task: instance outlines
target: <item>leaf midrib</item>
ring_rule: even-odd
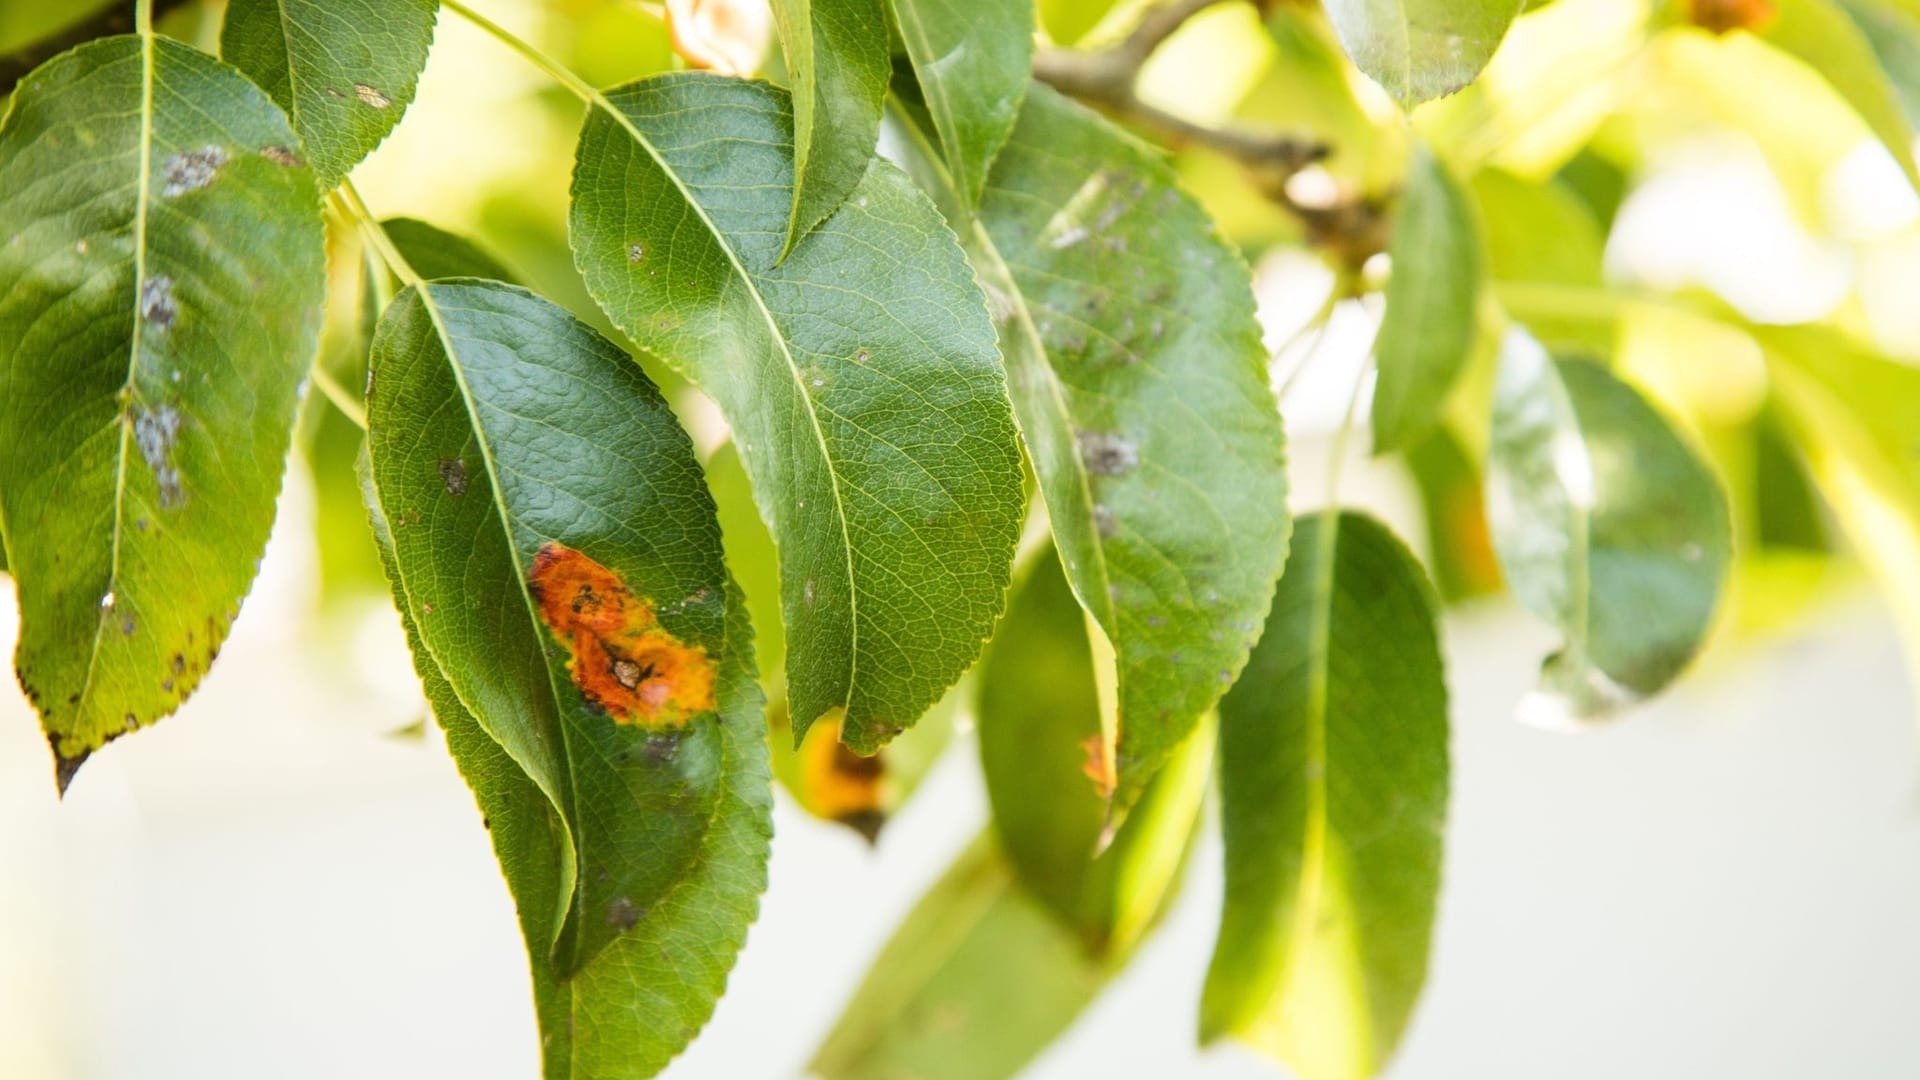
[[[1039,333],[1031,311],[1009,265],[986,229],[978,213],[968,209],[967,214],[969,228],[982,254],[992,261],[990,268],[998,275],[1024,336],[1042,359],[1049,398],[1057,408],[1056,415],[1064,419],[1063,427],[1071,431],[1072,421],[1064,399],[1061,384],[1051,366],[1051,355]],[[928,166],[964,207],[966,197],[955,187],[953,177],[944,160],[928,142],[927,136],[894,94],[890,93],[903,127],[920,148]],[[1094,559],[1099,578],[1096,602],[1105,628],[1111,626],[1110,637],[1118,637],[1117,615],[1111,596],[1111,575],[1106,562],[1105,548],[1095,527],[1091,532]],[[1091,488],[1091,480],[1076,449],[1073,459],[1073,471],[1087,521],[1093,524],[1095,501]],[[1068,574],[1069,587],[1074,584]],[[1121,666],[1116,662],[1116,675]]]
[[[132,326],[127,373],[119,397],[131,403],[140,356],[143,324],[140,298],[146,274],[147,224],[150,200],[153,129],[153,96],[155,65],[154,35],[149,27],[140,32],[142,72],[141,127],[135,213],[134,272],[132,286]],[[120,603],[117,589],[124,524],[128,455],[132,426],[123,409],[115,415],[120,431],[116,465],[114,509],[107,590]],[[80,720],[85,714],[101,648],[101,639],[110,616],[104,608],[96,613],[96,628],[75,713],[76,733],[84,734]]]
[[[1300,877],[1289,938],[1295,949],[1303,949],[1311,941],[1325,890],[1329,805],[1327,756],[1328,752],[1328,705],[1331,676],[1332,615],[1337,565],[1337,552],[1342,511],[1335,505],[1324,510],[1319,525],[1319,540],[1310,595],[1313,606],[1308,641],[1307,727],[1303,771],[1309,778],[1306,788],[1307,802]],[[1299,955],[1297,951],[1280,972],[1282,992]]]
[[[849,639],[847,680],[843,706],[851,705],[857,678],[860,631],[858,611],[858,585],[853,562],[853,550],[840,477],[811,396],[807,393],[803,376],[788,345],[785,334],[773,314],[757,282],[723,232],[657,148],[600,89],[590,87],[590,105],[607,113],[652,159],[712,237],[747,290],[761,314],[785,364],[805,410],[829,478],[836,518],[840,527],[847,577]],[[796,136],[794,186],[797,193],[800,186],[799,141]],[[706,79],[679,79],[683,82],[707,81]],[[813,716],[802,721],[811,724]]]

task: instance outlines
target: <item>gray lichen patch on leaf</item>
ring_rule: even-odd
[[[163,185],[161,195],[168,198],[177,197],[185,193],[207,187],[215,178],[220,167],[228,161],[228,153],[221,146],[210,144],[194,150],[178,152],[168,157],[162,168]]]
[[[1138,447],[1135,442],[1114,432],[1082,431],[1075,433],[1081,457],[1087,472],[1094,476],[1120,476],[1132,471],[1139,465]]]
[[[182,422],[179,412],[170,405],[163,404],[156,409],[139,409],[132,419],[134,441],[143,459],[154,474],[159,486],[160,500],[162,508],[177,507],[186,501],[180,474],[173,462],[173,452]]]
[[[439,460],[437,468],[446,492],[453,497],[463,496],[469,487],[469,476],[464,462],[457,458]]]
[[[143,282],[140,289],[139,308],[141,319],[158,329],[165,330],[171,326],[179,313],[174,296],[174,283],[170,276],[162,274],[151,277]]]

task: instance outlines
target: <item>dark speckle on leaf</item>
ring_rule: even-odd
[[[449,495],[457,497],[464,495],[469,485],[468,473],[464,461],[457,459],[443,459],[438,462],[438,471],[445,489]]]
[[[206,145],[194,150],[175,153],[167,158],[162,169],[163,185],[161,191],[162,197],[173,198],[191,191],[207,187],[215,178],[219,168],[228,161],[226,149],[216,145]]]

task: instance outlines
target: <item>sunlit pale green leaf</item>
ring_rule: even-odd
[[[779,31],[792,91],[790,132],[782,141],[792,149],[791,205],[780,255],[785,256],[799,240],[834,212],[862,181],[875,150],[887,82],[890,75],[889,34],[882,0],[774,0],[771,5]]]
[[[1524,0],[1328,0],[1326,8],[1348,53],[1358,67],[1407,108],[1460,90],[1488,64],[1510,25],[1524,7]]]
[[[1875,577],[1906,638],[1911,663],[1920,671],[1920,453],[1916,453],[1915,417],[1920,415],[1920,368],[1873,354],[1839,333],[1820,327],[1755,327],[1750,329],[1769,356],[1775,390],[1786,420],[1849,542]]]
[[[404,291],[384,315],[374,344],[369,443],[372,481],[392,542],[396,597],[426,653],[475,727],[502,750],[488,756],[487,776],[515,767],[500,796],[516,803],[527,850],[501,853],[521,902],[537,977],[564,983],[565,1015],[545,1014],[549,1076],[649,1076],[682,1048],[710,1013],[764,886],[771,801],[743,605],[729,588],[714,509],[688,441],[661,396],[619,349],[550,303],[510,285],[461,279]]]
[[[967,851],[898,928],[817,1055],[811,1069],[826,1080],[914,1077],[924,1080],[1008,1080],[1065,1030],[1111,976],[1120,971],[1177,891],[1211,766],[1214,726],[1205,722],[1176,750],[1103,852],[1096,847],[1107,818],[1105,803],[1082,780],[1087,738],[1099,739],[1100,717],[1086,620],[1050,552],[1028,572],[980,672],[979,727],[982,759],[994,812],[994,831]]]
[[[1878,58],[1880,66],[1900,100],[1910,126],[1920,119],[1920,5],[1911,0],[1840,0],[1840,5],[1859,27]]]
[[[998,323],[1012,397],[1069,581],[1111,644],[1119,665],[1117,730],[1109,723],[1094,774],[1121,812],[1235,677],[1258,630],[1285,554],[1288,522],[1282,433],[1267,374],[1245,266],[1183,193],[1157,154],[1043,85],[1032,88],[1014,134],[995,165],[976,218],[939,165],[923,114],[905,107],[901,126],[919,152],[910,159],[947,210],[974,260]]]
[[[278,108],[232,68],[170,39],[129,36],[98,40],[50,61],[20,84],[0,132],[0,521],[18,585],[22,627],[15,666],[54,747],[62,786],[81,760],[108,740],[168,714],[199,684],[247,592],[271,524],[301,383],[316,353],[325,281],[321,217],[312,175],[288,150],[298,142]]]
[[[1442,164],[1423,144],[1417,146],[1407,175],[1390,247],[1392,274],[1386,290],[1386,304],[1375,352],[1379,372],[1370,415],[1376,453],[1407,447],[1431,431],[1472,350],[1484,260],[1480,232],[1470,201]]]
[[[1424,984],[1439,884],[1449,777],[1447,704],[1432,591],[1408,550],[1380,524],[1363,514],[1327,511],[1303,518],[1262,639],[1244,675],[1220,703],[1221,794],[1226,858],[1226,888],[1221,929],[1201,1002],[1201,1039],[1233,1035],[1277,1057],[1303,1080],[1362,1080],[1377,1074],[1393,1055]]]
[[[1107,963],[1086,951],[1084,943],[1017,882],[1012,868],[988,834],[974,843],[920,901],[885,946],[810,1065],[809,1073],[824,1080],[1009,1080],[1064,1031],[1097,994],[1111,974]]]
[[[1180,867],[1188,834],[1206,784],[1211,753],[1204,737],[1191,737],[1149,786],[1147,795],[1104,851],[1100,842],[1109,817],[1106,801],[1084,780],[1101,744],[1101,708],[1096,679],[1096,656],[1085,616],[1051,551],[1028,571],[1009,608],[1008,617],[982,662],[976,728],[996,833],[1020,880],[1095,951],[1125,956],[1146,929]]]
[[[1759,32],[1766,41],[1812,67],[1849,104],[1893,156],[1910,180],[1920,186],[1920,169],[1916,168],[1913,150],[1914,133],[1894,82],[1882,65],[1869,34],[1874,25],[1857,23],[1845,6],[1833,0],[1772,0],[1776,11]]]
[[[221,36],[221,54],[268,92],[288,113],[321,188],[331,188],[390,133],[410,104],[433,39],[438,0],[229,0]]]
[[[1567,296],[1566,289],[1577,289],[1584,296],[1602,288],[1605,236],[1588,205],[1558,180],[1533,181],[1490,167],[1475,174],[1470,187],[1485,237],[1487,277],[1503,285]],[[1557,316],[1534,311],[1526,315],[1528,331],[1550,348],[1611,350],[1616,336],[1615,320],[1572,313]]]
[[[582,135],[573,186],[572,244],[588,287],[621,329],[647,349],[678,365],[718,403],[733,431],[761,513],[778,542],[790,709],[797,733],[829,713],[849,746],[868,754],[916,720],[974,660],[1001,607],[1022,508],[1018,451],[994,334],[971,269],[934,209],[893,166],[875,161],[842,209],[777,263],[792,169],[786,95],[763,84],[685,73],[644,81],[611,93],[611,107],[595,110]]]
[[[969,205],[977,203],[990,166],[1014,127],[1026,91],[1033,54],[1034,8],[1030,0],[892,0],[895,22],[913,65],[915,76],[938,136],[949,174]]]
[[[1522,707],[1524,717],[1553,727],[1604,718],[1617,709],[1668,685],[1692,659],[1711,624],[1731,556],[1727,504],[1717,479],[1660,415],[1636,392],[1593,362],[1550,358],[1517,333],[1504,349],[1493,414],[1487,502],[1494,543],[1506,581],[1522,606],[1561,629],[1566,643],[1545,665],[1541,687]]]

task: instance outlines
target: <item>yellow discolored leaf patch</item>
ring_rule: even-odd
[[[571,654],[566,669],[585,697],[619,722],[654,729],[682,727],[698,715],[715,710],[713,666],[703,647],[686,645],[659,624],[651,600],[635,596],[616,573],[577,550],[549,541],[538,550],[527,581],[542,620]]]

